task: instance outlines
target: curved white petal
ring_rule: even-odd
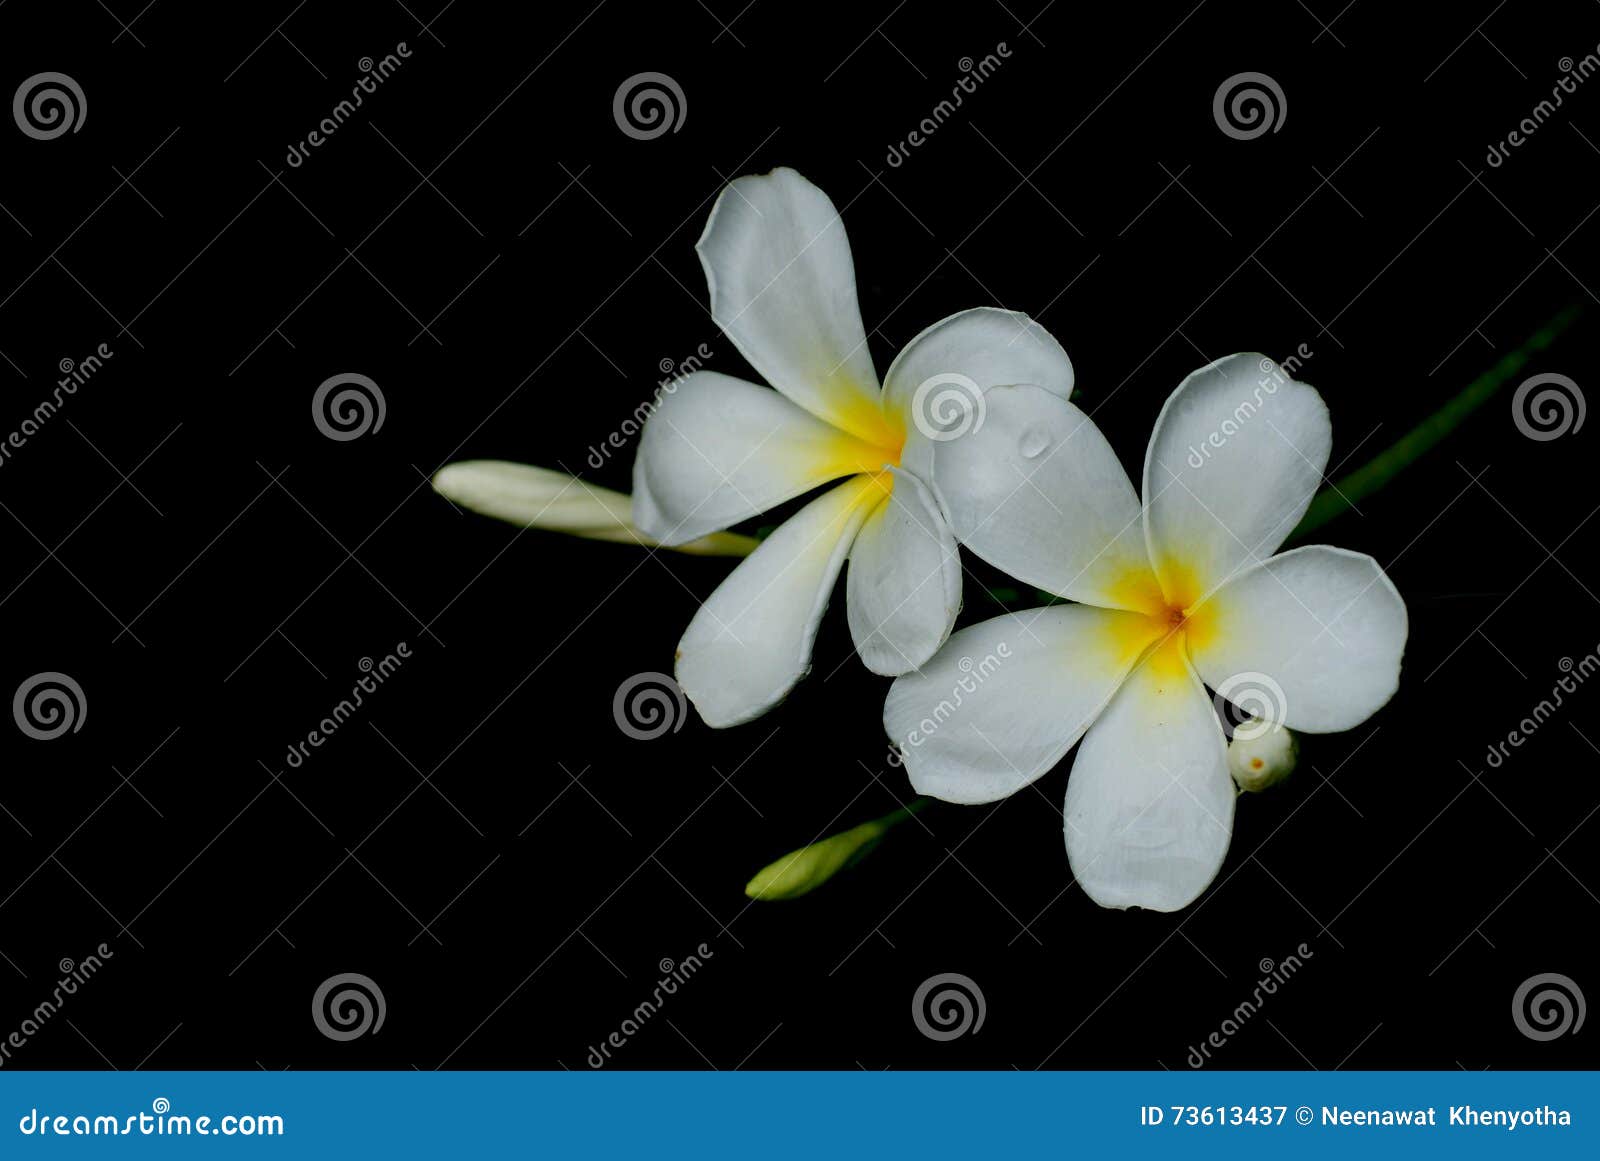
[[[930,659],[948,637],[961,603],[961,568],[957,543],[931,491],[912,474],[892,469],[893,491],[865,520],[851,550],[847,576],[847,608],[849,624],[858,653],[872,672],[894,677],[917,668]]]
[[[871,476],[843,483],[817,498],[779,527],[727,577],[696,613],[677,648],[676,678],[709,726],[721,728],[749,721],[776,705],[808,670],[817,628],[857,530],[882,488]]]
[[[756,370],[775,387],[814,415],[876,443],[884,425],[877,381],[860,316],[853,263],[843,223],[827,194],[791,169],[779,168],[766,175],[738,177],[719,195],[697,248],[708,282],[712,317]]]
[[[902,466],[926,476],[930,470],[934,439],[960,418],[959,407],[979,407],[978,397],[990,387],[1023,383],[1035,385],[1065,399],[1070,398],[1075,376],[1069,357],[1047,330],[1022,313],[981,306],[954,314],[925,329],[898,353],[884,380],[884,407],[904,424],[907,440]]]
[[[1140,614],[1069,604],[1004,615],[957,632],[921,671],[900,677],[892,685],[883,711],[886,731],[903,756],[912,785],[919,792],[957,803],[987,803],[1007,797],[1049,771],[1086,730],[1145,648],[1162,634],[1163,626]]]
[[[1401,658],[1407,638],[1407,613],[1403,600],[1378,563],[1369,556],[1323,545],[1294,549],[1235,577],[1203,604],[1193,620],[1198,631],[1190,635],[1190,649],[1196,668],[1210,686],[1225,694],[1230,683],[1246,691],[1255,689],[1278,714],[1257,714],[1305,732],[1330,732],[1353,728],[1385,704],[1398,687]]]
[[[1137,496],[1109,444],[1094,423],[1076,406],[1032,384],[991,388],[967,431],[934,445],[933,480],[959,540],[984,559],[1022,581],[1061,596],[1105,607],[1155,612],[1165,607],[1148,563]]]
[[[1135,669],[1088,732],[1076,756],[1065,798],[1065,839],[1071,870],[1090,898],[1104,907],[1174,911],[1188,905],[1210,884],[1222,864],[1230,842],[1236,791],[1228,771],[1224,735],[1210,699],[1183,657],[1181,643],[1175,639],[1154,651]]]
[[[1186,606],[1199,600],[1240,569],[1270,558],[1302,517],[1320,483],[1332,443],[1328,410],[1316,390],[1290,378],[1274,362],[1258,354],[1235,354],[1191,373],[1168,399],[1159,417],[1147,451],[1143,482],[1146,532],[1151,560],[1173,605]]]
[[[640,529],[663,544],[676,545],[749,518],[834,478],[882,467],[883,453],[823,422],[770,389],[715,372],[698,371],[678,381],[671,391],[663,391],[643,430],[634,467],[633,520]]]

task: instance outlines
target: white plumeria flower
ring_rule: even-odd
[[[848,622],[860,657],[875,673],[900,675],[927,661],[947,639],[960,604],[961,572],[955,538],[925,478],[933,447],[952,432],[981,425],[983,388],[1028,382],[1061,401],[1071,394],[1074,373],[1066,354],[1045,330],[1018,313],[982,308],[959,313],[923,331],[895,359],[880,389],[858,307],[853,263],[843,224],[827,195],[791,169],[768,174],[738,178],[720,195],[697,247],[709,286],[712,315],[725,334],[775,390],[715,372],[698,371],[682,379],[645,423],[634,470],[632,520],[643,533],[668,547],[722,529],[846,476],[777,528],[703,604],[678,644],[676,678],[708,724],[724,728],[753,719],[777,704],[807,671],[817,627],[846,558]]]
[[[1167,399],[1148,446],[1141,501],[1101,432],[1078,407],[1027,385],[998,388],[987,394],[987,424],[937,449],[932,474],[958,537],[975,553],[1027,583],[1078,602],[998,617],[958,632],[921,672],[897,679],[886,701],[885,722],[917,790],[949,801],[980,804],[1005,798],[1051,769],[1082,738],[1065,795],[1065,839],[1071,870],[1090,897],[1102,906],[1180,910],[1215,878],[1230,842],[1235,796],[1219,715],[1202,682],[1230,698],[1246,686],[1254,717],[1307,732],[1336,732],[1359,725],[1395,693],[1407,630],[1405,603],[1374,559],[1323,545],[1273,555],[1304,513],[1321,479],[1332,441],[1328,413],[1319,395],[1258,355],[1233,355],[1196,371]]]

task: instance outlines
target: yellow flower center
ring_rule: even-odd
[[[1192,570],[1169,560],[1165,569],[1166,585],[1159,584],[1153,574],[1142,568],[1112,589],[1121,604],[1143,614],[1131,636],[1144,642],[1148,655],[1147,662],[1165,676],[1177,677],[1185,671],[1185,657],[1214,639],[1218,629],[1216,612],[1201,600],[1202,592]]]

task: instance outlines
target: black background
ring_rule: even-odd
[[[1599,639],[1593,423],[1548,443],[1525,438],[1510,415],[1511,386],[1540,370],[1595,385],[1600,80],[1591,80],[1498,169],[1485,156],[1600,39],[1593,3],[1096,5],[987,0],[959,6],[753,3],[492,5],[426,0],[240,5],[12,0],[0,12],[3,92],[42,70],[69,73],[86,92],[80,130],[45,142],[0,123],[0,430],[14,431],[50,392],[58,364],[108,344],[115,356],[0,468],[0,687],[61,670],[86,693],[81,729],[48,743],[0,730],[0,1036],[50,994],[58,965],[107,942],[115,957],[6,1067],[575,1067],[650,994],[662,961],[710,947],[706,968],[614,1057],[618,1067],[1175,1067],[1251,993],[1262,962],[1310,948],[1305,969],[1213,1057],[1216,1067],[1594,1067],[1596,1026],[1544,1044],[1517,1033],[1510,997],[1530,974],[1561,971],[1596,998],[1598,689],[1586,687],[1499,770],[1484,757]],[[631,674],[670,669],[674,641],[729,564],[519,531],[451,508],[425,482],[446,461],[489,456],[561,467],[626,490],[632,448],[596,472],[583,461],[701,342],[714,370],[752,374],[710,321],[694,243],[723,179],[791,164],[830,192],[850,232],[877,367],[930,321],[981,303],[1031,312],[1072,354],[1083,404],[1135,467],[1161,402],[1187,371],[1231,351],[1315,352],[1301,373],[1331,405],[1340,471],[1362,463],[1571,302],[1590,311],[1454,437],[1324,536],[1381,560],[1407,600],[1412,626],[1399,696],[1360,729],[1308,740],[1289,784],[1243,801],[1219,882],[1178,916],[1099,910],[1069,883],[1059,818],[1065,768],[997,807],[929,809],[848,876],[798,903],[750,904],[742,883],[769,859],[910,797],[877,725],[885,684],[855,663],[839,606],[826,618],[811,676],[766,719],[722,733],[698,723],[646,743],[617,730],[611,696]],[[340,971],[370,975],[387,999],[382,1030],[343,1044],[320,1035],[308,1011],[317,984]],[[323,437],[309,415],[314,388],[340,371],[371,375],[387,399],[384,427],[347,443]],[[968,974],[987,1000],[982,1030],[943,1044],[916,1031],[910,997],[935,972]],[[635,141],[612,120],[617,86],[644,70],[669,73],[684,90],[688,115],[676,133]],[[1287,96],[1278,131],[1242,142],[1218,130],[1211,97],[1227,76],[1267,72]],[[297,770],[284,756],[399,641],[414,653],[355,720]],[[405,41],[412,57],[298,169],[285,158],[377,58]],[[1011,57],[897,169],[886,156],[1000,42]],[[1004,580],[974,568],[964,620],[994,613],[977,582]]]

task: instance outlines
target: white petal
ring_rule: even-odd
[[[1164,629],[1144,615],[1069,604],[1004,615],[958,631],[920,672],[900,676],[892,686],[883,711],[886,730],[903,755],[911,782],[916,791],[956,803],[987,803],[1007,797],[1049,771],[1086,730],[1143,651]]]
[[[882,489],[871,477],[860,477],[835,487],[813,501],[774,531],[751,556],[744,560],[701,606],[678,645],[676,680],[710,726],[721,728],[749,721],[776,705],[808,670],[816,631],[857,529]]]
[[[926,476],[930,470],[933,443],[960,414],[951,410],[964,405],[978,407],[978,397],[990,387],[1024,383],[1038,386],[1064,399],[1070,397],[1074,383],[1073,367],[1065,351],[1045,329],[1021,313],[985,307],[960,312],[928,327],[898,353],[884,381],[884,407],[903,421],[908,439],[901,465]]]
[[[875,440],[884,427],[878,387],[859,311],[853,262],[843,224],[828,195],[791,169],[779,168],[766,175],[739,177],[719,196],[697,248],[708,281],[712,316],[755,369],[772,385],[813,414],[855,434]]]
[[[1171,395],[1160,413],[1147,451],[1143,491],[1150,558],[1172,603],[1185,607],[1197,601],[1238,570],[1271,557],[1303,515],[1321,481],[1331,446],[1331,427],[1326,406],[1315,389],[1290,379],[1274,362],[1258,354],[1234,354],[1193,372]]]
[[[935,444],[933,480],[959,540],[984,559],[1020,580],[1060,596],[1096,605],[1153,612],[1165,608],[1148,563],[1137,496],[1109,444],[1094,423],[1074,405],[1038,387],[1022,384],[988,390],[968,431]]]
[[[851,550],[847,579],[847,617],[859,656],[871,671],[893,677],[917,668],[933,656],[948,637],[961,603],[961,566],[956,541],[930,490],[911,474],[892,469],[893,491],[865,520]]]
[[[1072,872],[1089,897],[1102,906],[1174,911],[1190,904],[1216,876],[1230,843],[1235,791],[1227,766],[1225,739],[1212,703],[1175,641],[1155,649],[1131,674],[1085,737],[1070,774],[1065,801],[1065,843]]]
[[[664,544],[675,545],[744,520],[839,476],[880,469],[883,453],[821,421],[772,390],[715,372],[699,371],[679,380],[671,391],[662,391],[658,405],[645,423],[634,468],[633,520],[640,529]]]
[[[1208,684],[1227,696],[1234,687],[1268,703],[1266,714],[1234,697],[1245,710],[1304,732],[1332,732],[1356,726],[1386,703],[1398,687],[1400,664],[1408,630],[1406,605],[1378,563],[1369,556],[1327,546],[1308,546],[1287,552],[1234,578],[1199,608],[1189,643],[1195,666]]]

